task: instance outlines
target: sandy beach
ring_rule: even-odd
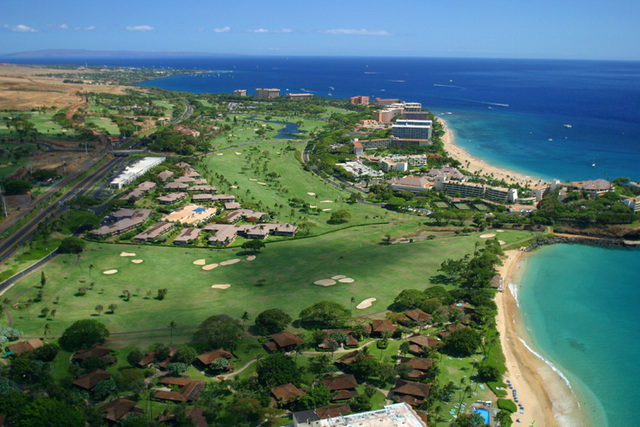
[[[499,267],[498,272],[504,277],[505,291],[497,294],[496,303],[498,307],[497,326],[499,332],[508,371],[506,375],[516,389],[519,400],[525,407],[524,414],[514,414],[513,419],[520,419],[522,426],[530,426],[534,420],[536,426],[584,426],[588,424],[580,410],[576,397],[566,383],[552,368],[526,347],[521,338],[523,334],[521,315],[516,301],[508,285],[513,282],[518,272],[525,253],[517,250],[505,251],[506,257],[503,261],[504,265]],[[508,390],[511,399],[513,390]]]
[[[499,168],[488,164],[481,159],[472,156],[462,148],[455,144],[455,137],[453,132],[448,126],[447,121],[438,116],[438,120],[442,123],[445,133],[442,139],[445,149],[451,157],[459,161],[462,165],[462,169],[466,170],[472,173],[477,173],[491,175],[496,179],[501,179],[508,183],[519,183],[524,186],[528,183],[530,187],[537,185],[543,181],[534,177],[528,176],[512,171]]]

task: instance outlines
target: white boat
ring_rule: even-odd
[[[572,128],[572,125],[570,124],[564,124],[564,127],[568,128]]]

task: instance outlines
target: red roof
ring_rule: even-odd
[[[83,389],[91,391],[96,385],[102,381],[109,379],[113,374],[103,370],[98,369],[86,374],[81,376],[73,382],[73,384]]]
[[[197,359],[205,365],[210,365],[216,360],[220,358],[230,359],[234,356],[223,349],[218,349],[212,351],[206,352],[197,356]]]
[[[327,377],[322,380],[322,383],[324,387],[332,391],[337,390],[342,390],[355,389],[358,385],[357,381],[353,375],[342,375],[335,377]]]
[[[281,401],[288,402],[294,399],[299,396],[303,396],[305,393],[292,384],[290,383],[271,388],[271,392],[277,401]]]

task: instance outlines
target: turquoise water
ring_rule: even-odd
[[[557,366],[569,380],[595,426],[620,426],[637,425],[636,403],[640,397],[640,330],[638,326],[640,322],[640,281],[640,250],[621,249],[562,244],[540,248],[528,258],[519,285],[518,298],[528,332],[535,349]],[[592,394],[599,402],[589,401]]]

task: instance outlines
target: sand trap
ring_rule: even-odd
[[[248,261],[252,261],[256,259],[256,256],[254,255],[251,255],[247,256],[246,260]]]
[[[257,184],[266,186],[267,184],[263,182],[257,182]]]
[[[322,209],[323,212],[329,211],[333,210],[330,208],[325,208],[327,209]]]
[[[331,286],[336,284],[336,282],[335,280],[327,279],[322,279],[314,282],[314,284],[322,286]]]
[[[314,196],[317,195],[313,192],[308,192],[307,194],[310,196]]]
[[[309,207],[314,209],[318,207],[314,205],[310,205]]]
[[[223,154],[225,153],[216,153],[216,155],[221,156],[225,155]]]
[[[232,189],[236,189],[239,187],[235,185],[232,185],[231,187]]]
[[[352,283],[356,281],[352,278],[349,278],[347,277],[337,280],[341,283]]]
[[[116,273],[119,271],[115,269],[111,269],[113,270],[107,270],[102,273],[106,275],[111,275]]]
[[[211,270],[218,267],[218,264],[214,264],[205,265],[201,268],[204,270]]]
[[[505,232],[504,231],[504,230],[494,230],[499,233]]]
[[[122,257],[133,257],[137,255],[134,253],[123,252],[119,255]]]
[[[364,300],[359,304],[358,304],[356,308],[359,309],[363,309],[371,307],[373,302],[374,302],[378,299],[374,298],[368,298]]]
[[[249,179],[249,181],[257,182],[257,179]]]
[[[235,152],[236,155],[240,155],[243,154],[239,152]]]
[[[136,259],[132,260],[132,263],[137,264],[139,264],[143,262],[143,260],[141,259]]]
[[[229,284],[215,284],[217,285],[212,285],[211,288],[216,289],[227,289],[232,286]]]
[[[499,240],[498,243],[499,241],[500,245],[504,245],[507,243],[505,241]]]
[[[346,275],[336,275],[331,277],[332,279],[337,280],[347,277]]]
[[[489,234],[484,234],[479,236],[479,237],[484,239],[488,238],[492,238],[496,236],[496,234],[492,233],[487,233]]]
[[[320,201],[320,203],[333,203],[333,201],[331,200],[322,200],[324,201]]]
[[[220,265],[223,266],[231,265],[237,263],[241,261],[240,259],[231,259],[226,261],[220,262]]]
[[[195,261],[192,263],[195,265],[205,265],[206,263],[205,259],[200,259]]]

